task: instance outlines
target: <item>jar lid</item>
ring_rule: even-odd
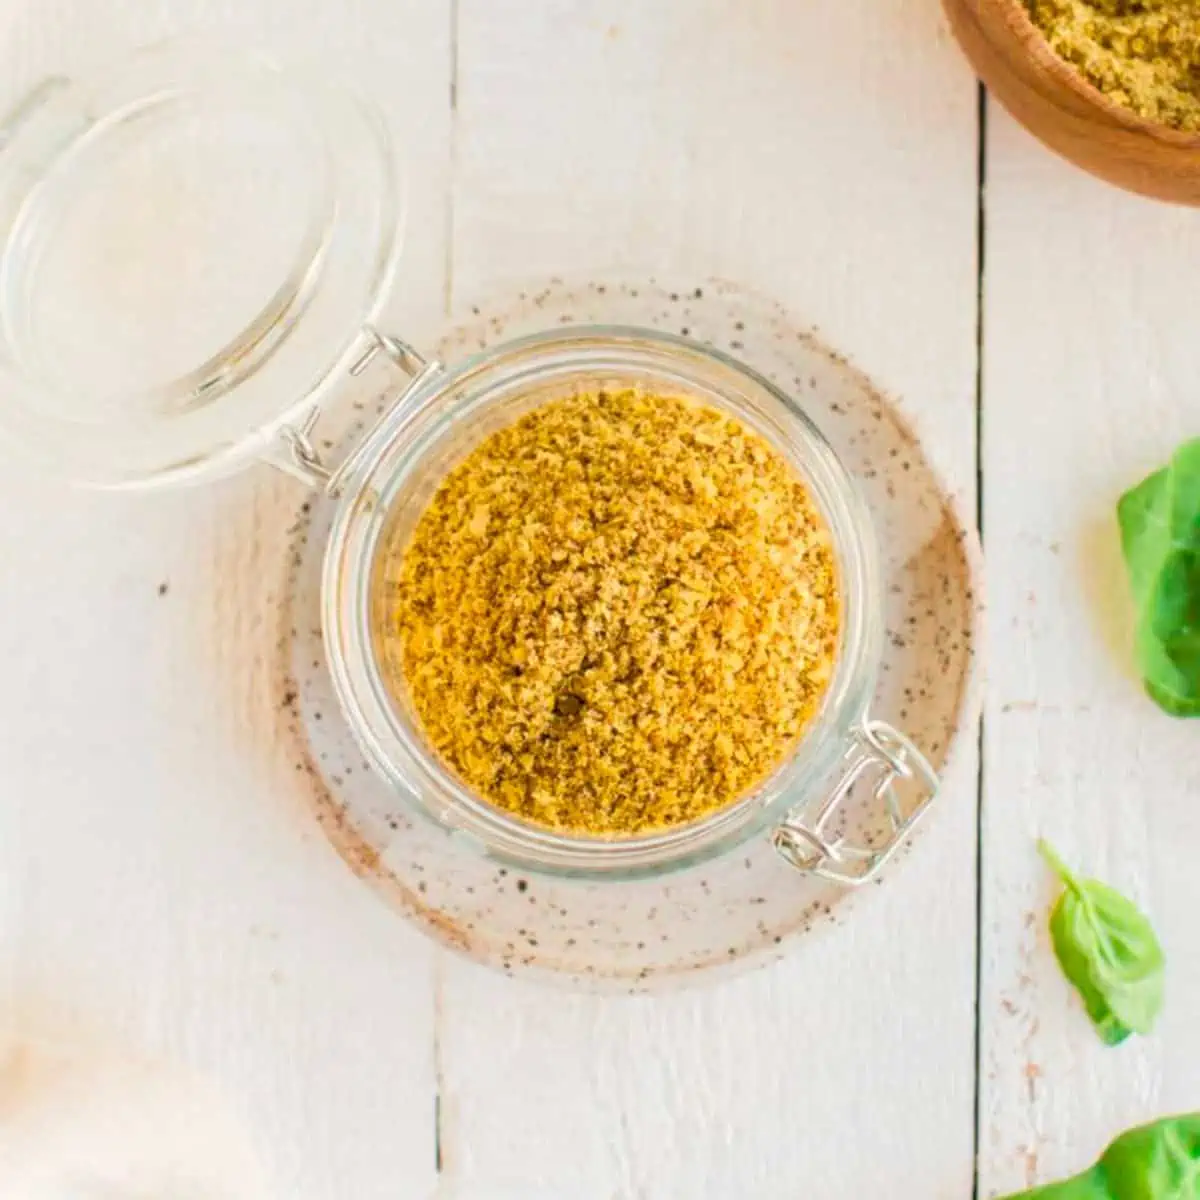
[[[89,78],[50,77],[35,89],[0,126],[0,436],[42,466],[81,482],[104,486],[147,485],[227,472],[256,455],[267,454],[282,427],[309,412],[361,351],[360,335],[386,299],[399,249],[402,220],[401,180],[386,125],[370,105],[351,91],[248,55],[165,42]]]

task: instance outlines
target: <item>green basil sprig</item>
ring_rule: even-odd
[[[1070,1179],[1010,1196],[1006,1200],[1200,1200],[1200,1112],[1162,1119],[1127,1132],[1116,1139],[1092,1168]]]
[[[1168,465],[1122,496],[1117,508],[1122,547],[1136,610],[1135,652],[1147,692],[1159,706],[1173,716],[1200,716],[1200,438],[1180,445]]]
[[[1053,947],[1065,976],[1075,986],[1103,1042],[1116,1046],[1133,1033],[1146,1034],[1151,1030],[1163,1003],[1164,955],[1150,922],[1131,901],[1100,881],[1077,878],[1044,840],[1038,843],[1040,852],[1065,885],[1049,919]]]

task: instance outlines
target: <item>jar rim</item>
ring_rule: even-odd
[[[326,552],[322,589],[323,628],[335,689],[353,734],[378,770],[415,809],[504,864],[524,870],[581,878],[634,878],[692,866],[742,845],[812,797],[840,759],[867,709],[881,653],[882,620],[876,547],[869,514],[855,482],[819,429],[796,400],[752,368],[721,351],[677,335],[630,326],[585,325],[534,333],[478,352],[401,397],[412,416],[399,433],[372,447],[342,493]],[[842,609],[840,644],[821,706],[785,759],[748,794],[695,822],[624,839],[567,834],[519,819],[476,795],[448,770],[412,723],[403,718],[379,665],[370,618],[373,573],[399,488],[415,479],[440,441],[508,396],[600,369],[615,377],[649,371],[677,390],[709,400],[758,429],[800,474],[829,528],[837,560]],[[749,398],[766,405],[747,420]]]

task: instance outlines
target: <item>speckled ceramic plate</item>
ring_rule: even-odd
[[[724,858],[659,880],[593,883],[514,873],[492,863],[407,809],[365,762],[340,714],[327,671],[320,629],[320,567],[335,504],[318,498],[306,504],[294,535],[284,666],[280,681],[298,753],[312,777],[320,824],[353,869],[433,937],[481,962],[512,972],[537,972],[587,986],[641,990],[770,959],[782,953],[786,942],[832,916],[852,895],[834,886],[801,876],[781,860],[765,837]],[[874,517],[883,558],[887,644],[872,713],[905,729],[945,776],[954,744],[977,720],[975,653],[981,618],[977,543],[907,423],[865,377],[771,304],[718,281],[686,287],[606,281],[577,286],[557,281],[502,304],[478,308],[436,348],[444,362],[547,326],[574,323],[626,323],[681,332],[731,353],[769,377],[804,406],[861,483]],[[870,840],[879,816],[865,806],[848,809],[847,833]]]

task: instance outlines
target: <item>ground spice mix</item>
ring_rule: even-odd
[[[1024,0],[1034,21],[1042,30],[1055,52],[1110,98],[1147,120],[1192,132],[1200,131],[1200,0]]]
[[[403,689],[430,744],[457,775],[486,800],[528,821],[573,834],[629,836],[694,821],[741,797],[779,764],[816,713],[832,672],[839,631],[838,589],[830,534],[801,481],[775,448],[734,418],[686,397],[613,387],[551,400],[486,439],[446,477],[408,539],[384,550],[378,641],[392,686]]]

